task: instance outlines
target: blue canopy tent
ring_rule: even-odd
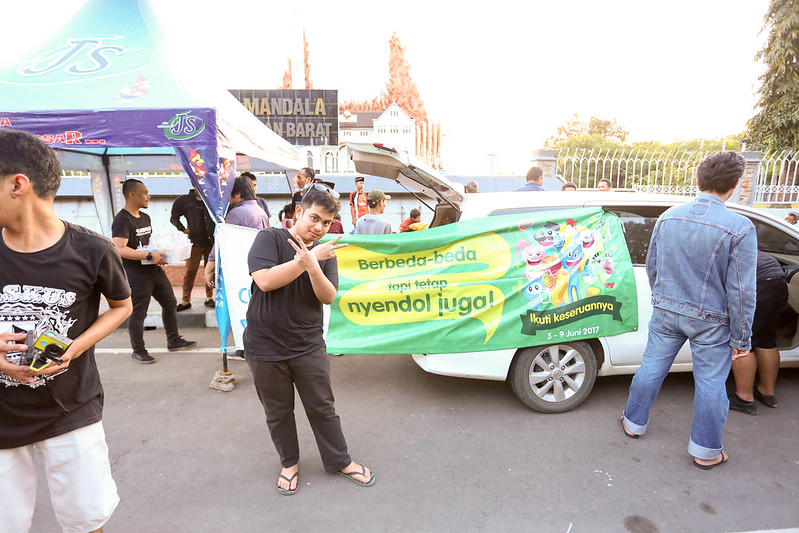
[[[188,57],[183,63],[195,62],[194,75],[180,76],[181,65],[170,65],[162,51],[164,41],[162,29],[147,0],[90,0],[30,57],[0,70],[0,126],[33,132],[58,151],[64,168],[89,171],[101,228],[109,236],[113,215],[125,205],[121,197],[121,183],[130,168],[142,169],[136,158],[159,158],[158,167],[166,166],[161,158],[170,158],[173,168],[185,170],[217,223],[223,222],[236,172],[236,153],[265,161],[274,171],[301,168],[299,151],[260,122],[227,91],[214,85],[224,68]],[[217,315],[224,346],[229,328],[226,307],[218,294]]]
[[[299,152],[258,120],[224,89],[213,89],[217,74],[214,65],[205,65],[187,80],[178,77],[179,65],[169,65],[162,53],[163,33],[147,0],[126,0],[119,2],[91,0],[31,57],[0,70],[0,127],[9,127],[34,132],[59,151],[71,151],[71,156],[62,158],[68,168],[95,169],[99,160],[107,175],[125,171],[125,160],[134,156],[134,148],[169,148],[203,197],[217,221],[223,221],[235,172],[236,152],[272,163],[276,170],[300,167]],[[112,211],[121,208],[111,197],[108,180],[93,180],[94,194],[110,201]],[[103,231],[110,222],[99,212]]]

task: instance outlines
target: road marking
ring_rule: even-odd
[[[108,354],[129,354],[133,351],[129,348],[95,348],[95,353]],[[182,350],[179,351],[190,353],[212,353],[221,354],[220,349],[218,348],[196,348],[198,349]],[[154,348],[147,348],[147,351],[151,353],[177,353],[175,352],[171,352],[165,347],[158,347]],[[231,349],[235,349],[232,346]]]

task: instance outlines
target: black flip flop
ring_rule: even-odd
[[[624,423],[624,419],[623,415],[620,421],[621,425],[624,435],[632,439],[639,439],[640,435],[629,433]]]
[[[709,470],[728,461],[729,456],[722,451],[721,454],[722,459],[719,462],[708,465],[704,465],[697,462],[695,457],[693,462],[695,466],[701,469],[705,470]]]
[[[283,495],[292,495],[296,493],[299,487],[299,481],[297,481],[296,489],[285,489],[277,485],[276,487],[278,492]],[[289,478],[279,473],[279,477],[289,482],[289,488],[293,480],[298,477],[298,471],[290,478]]]
[[[354,476],[358,475],[365,476],[365,472],[366,468],[364,465],[361,465],[361,471],[357,471],[345,472],[338,471],[338,474],[346,477],[355,483],[361,486],[368,487],[374,485],[376,478],[374,472],[370,472],[371,476],[368,482],[364,482],[357,479],[356,480]]]

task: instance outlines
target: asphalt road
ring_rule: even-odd
[[[279,496],[274,487],[279,465],[246,362],[232,361],[236,390],[225,394],[207,388],[221,360],[211,349],[219,343],[214,329],[201,328],[181,332],[208,348],[200,352],[167,353],[162,329],[146,333],[147,345],[159,362],[150,366],[132,362],[126,332],[121,329],[100,344],[97,356],[106,392],[104,424],[121,501],[105,532],[173,532],[340,531],[679,532],[709,532],[766,530],[799,526],[799,370],[783,370],[778,384],[779,410],[762,409],[758,417],[729,413],[724,442],[731,462],[708,472],[695,468],[686,450],[692,415],[692,375],[670,375],[655,406],[647,435],[638,441],[623,437],[618,421],[631,377],[600,378],[586,403],[566,414],[546,415],[527,410],[504,383],[449,378],[425,373],[405,355],[348,355],[331,358],[336,404],[353,458],[372,467],[378,478],[374,488],[361,488],[340,476],[324,473],[304,412],[297,415],[301,445],[300,490],[292,497]],[[33,532],[59,531],[40,468],[40,481]]]

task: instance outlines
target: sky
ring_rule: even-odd
[[[284,2],[248,0],[158,0],[153,6],[168,34],[166,52],[174,57],[189,56],[198,63],[199,73],[216,72],[226,89],[276,89],[291,58],[295,88],[303,88],[303,28],[309,44],[311,79],[315,89],[338,89],[340,101],[372,99],[384,89],[388,76],[389,38],[396,31],[430,120],[441,123],[446,171],[452,174],[488,175],[490,169],[502,174],[525,174],[534,151],[573,115],[614,119],[630,132],[629,141],[667,141],[716,138],[743,132],[755,109],[762,66],[754,58],[766,40],[761,31],[769,0],[547,0],[468,2],[462,3],[410,0],[399,3],[380,3],[357,0]],[[21,58],[84,4],[86,0],[29,0],[25,2],[3,2],[0,14],[5,26],[0,34],[0,66]]]

